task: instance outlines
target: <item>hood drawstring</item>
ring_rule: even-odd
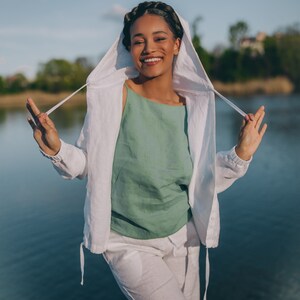
[[[68,96],[55,105],[45,113],[48,115],[50,114],[66,102],[76,94],[88,85],[88,83],[86,83],[78,89]],[[246,115],[247,114],[228,99],[214,89],[211,90],[224,101],[231,107],[238,112],[241,116],[245,117]]]
[[[45,113],[48,115],[50,114],[54,111],[59,107],[69,100],[72,97],[85,87],[89,84],[87,83],[85,84],[71,94],[65,98],[55,105]]]
[[[213,88],[213,92],[229,105],[231,107],[238,112],[241,116],[245,117],[246,115],[246,113],[238,107],[228,99],[221,94],[219,92],[214,89]]]

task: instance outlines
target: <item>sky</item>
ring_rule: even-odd
[[[45,63],[53,58],[60,58],[72,61],[79,57],[88,57],[96,63],[118,36],[122,29],[123,15],[142,1],[126,0],[83,0],[0,0],[0,76],[9,76],[21,71],[29,78],[34,78],[40,64]],[[205,0],[167,0],[168,4],[172,5],[175,10],[191,24],[199,16],[203,17],[198,27],[203,47],[211,51],[218,45],[228,45],[228,31],[230,26],[241,20],[245,21],[250,28],[249,33],[253,36],[261,31],[272,34],[280,28],[300,22],[300,0],[294,0]]]

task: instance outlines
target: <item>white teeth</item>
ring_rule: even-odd
[[[162,59],[160,58],[151,58],[147,59],[144,59],[144,61],[145,63],[152,62],[160,61]]]

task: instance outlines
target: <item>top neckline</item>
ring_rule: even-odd
[[[126,82],[125,81],[125,86],[127,90],[128,93],[128,90],[134,94],[140,97],[141,98],[145,99],[147,101],[158,105],[162,105],[170,107],[186,107],[186,104],[178,105],[173,105],[159,102],[149,98],[143,96],[134,91],[133,89],[128,86]]]

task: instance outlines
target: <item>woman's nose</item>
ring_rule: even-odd
[[[146,41],[148,42],[145,42],[144,46],[143,53],[148,54],[154,51],[155,50],[155,46],[153,42],[150,41]]]

